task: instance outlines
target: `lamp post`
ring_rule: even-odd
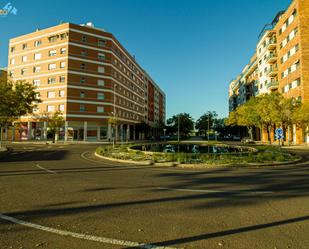
[[[210,123],[210,113],[208,113],[208,133],[207,131],[208,135],[208,143],[209,141],[209,137]]]
[[[113,128],[112,132],[113,136],[113,147],[115,147],[116,133],[116,124],[117,126],[116,121],[116,88],[117,84],[115,82],[114,85],[113,89],[114,88],[113,90],[115,91],[113,91],[114,95],[113,112]]]
[[[178,144],[180,141],[180,115],[178,115]]]

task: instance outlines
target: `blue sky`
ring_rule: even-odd
[[[11,14],[6,17],[0,17],[0,67],[7,66],[8,39],[31,32],[38,28],[44,28],[55,25],[61,22],[84,23],[91,20],[96,26],[104,29],[114,34],[130,53],[134,55],[139,63],[165,91],[167,96],[167,117],[180,112],[188,112],[196,119],[205,112],[209,110],[215,110],[222,118],[228,114],[228,85],[231,79],[237,75],[253,54],[259,33],[266,23],[270,23],[278,11],[285,9],[289,4],[291,0],[162,0],[93,0],[81,1],[47,0],[43,1],[25,0],[11,0],[10,3],[18,10],[16,15]],[[1,9],[9,1],[0,1]]]

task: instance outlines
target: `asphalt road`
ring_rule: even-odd
[[[187,248],[280,249],[286,248],[309,249],[309,163],[272,168],[246,169],[217,168],[205,170],[188,170],[173,168],[157,168],[150,166],[137,166],[116,164],[100,160],[93,156],[93,152],[97,145],[59,145],[55,146],[41,145],[17,145],[9,155],[0,157],[0,248],[32,249],[37,248],[62,249],[89,248],[130,248],[139,246],[143,248]]]

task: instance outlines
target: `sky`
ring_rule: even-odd
[[[228,86],[230,81],[238,75],[254,53],[259,34],[264,25],[271,22],[278,11],[286,9],[291,0],[126,0],[76,0],[72,1],[58,0],[46,0],[42,1],[26,0],[12,0],[4,1],[0,0],[0,10],[9,2],[17,10],[16,15],[10,14],[5,17],[0,17],[0,67],[7,67],[8,42],[10,38],[33,32],[37,28],[41,29],[56,25],[62,22],[80,23],[93,22],[95,26],[112,33],[131,54],[135,56],[137,61],[150,75],[166,94],[167,118],[181,112],[187,112],[196,120],[204,113],[208,111],[216,111],[221,118],[228,115]]]

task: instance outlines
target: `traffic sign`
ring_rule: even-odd
[[[279,140],[282,139],[284,139],[283,129],[281,128],[277,128],[275,131],[275,138]]]

